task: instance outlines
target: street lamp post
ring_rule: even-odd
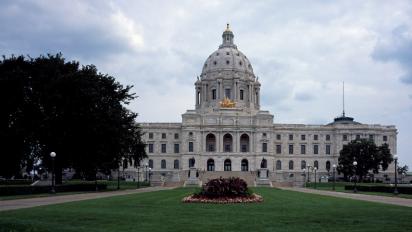
[[[397,187],[398,182],[397,179],[397,166],[398,156],[396,155],[394,155],[395,165],[395,188],[393,193],[396,195],[399,194]]]
[[[334,164],[332,165],[333,171],[333,189],[335,192],[335,182],[336,182],[335,178],[336,164]]]
[[[117,190],[120,190],[120,164],[119,164],[118,168],[117,172],[118,170],[117,175]]]
[[[148,163],[145,163],[145,182],[149,181],[148,180]]]
[[[307,167],[307,174],[308,172],[307,176],[308,180],[307,178],[308,181],[306,182],[310,183],[310,175],[309,171],[311,167],[309,164]]]
[[[356,189],[357,179],[356,175],[357,165],[357,161],[353,161],[354,171],[354,187],[353,192],[356,193],[357,193],[357,187]]]
[[[317,171],[317,167],[314,167],[315,177],[314,175],[315,179],[314,187],[316,190],[317,185],[316,187],[317,179],[316,175]]]
[[[56,192],[55,189],[55,160],[56,154],[55,152],[52,152],[51,151],[50,156],[52,160],[52,178],[51,189],[51,193],[55,193]]]
[[[149,187],[150,185],[151,179],[152,171],[151,173],[152,168],[149,167]]]
[[[140,188],[140,166],[137,166],[137,188]]]
[[[307,189],[306,175],[306,168],[303,168],[302,171],[303,171],[304,181],[304,185]]]

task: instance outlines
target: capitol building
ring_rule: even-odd
[[[309,179],[314,182],[315,166],[318,180],[325,181],[331,176],[343,146],[352,140],[359,138],[371,139],[378,145],[388,143],[392,154],[396,154],[397,130],[395,126],[389,125],[365,124],[357,122],[343,114],[325,125],[284,124],[276,123],[273,114],[260,108],[260,93],[261,85],[255,75],[251,64],[246,55],[242,53],[234,43],[234,35],[228,25],[222,36],[222,43],[217,50],[209,55],[203,65],[201,75],[195,80],[195,109],[189,110],[183,114],[181,123],[140,123],[148,157],[140,164],[139,179],[148,179],[147,171],[150,167],[150,178],[152,182],[164,185],[183,185],[191,179],[200,184],[212,178],[233,176],[245,179],[249,185],[298,185]],[[129,178],[136,179],[137,169],[129,166],[123,173]],[[382,179],[394,168],[391,163],[387,171],[379,174]]]

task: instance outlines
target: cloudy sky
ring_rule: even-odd
[[[61,52],[69,60],[77,60],[84,64],[95,64],[100,71],[116,77],[123,85],[134,85],[133,91],[139,96],[129,107],[139,114],[139,122],[180,122],[182,113],[194,107],[194,83],[208,55],[218,48],[226,23],[230,23],[239,49],[247,55],[261,83],[262,107],[274,114],[276,123],[327,124],[342,112],[341,96],[342,82],[345,82],[347,115],[354,117],[356,121],[372,124],[396,125],[398,129],[398,153],[401,164],[408,164],[412,169],[412,1],[231,1],[98,1],[72,1],[38,0],[13,1],[1,0],[0,5],[0,53],[8,56],[12,54],[36,56],[43,54]]]

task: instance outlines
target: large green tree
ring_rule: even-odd
[[[22,56],[18,57],[4,58],[0,65],[0,77],[2,89],[7,91],[1,95],[1,102],[10,102],[7,106],[7,112],[1,114],[0,126],[7,129],[0,134],[2,142],[14,141],[8,145],[8,150],[3,153],[14,168],[6,173],[0,170],[0,175],[10,176],[21,168],[30,166],[35,159],[40,159],[46,167],[50,167],[50,160],[49,153],[54,150],[57,154],[56,159],[57,181],[61,180],[61,170],[68,167],[73,168],[80,174],[87,178],[92,179],[98,171],[108,172],[112,169],[118,168],[120,162],[123,157],[139,161],[145,157],[144,146],[140,138],[141,132],[135,121],[137,114],[130,111],[124,106],[136,97],[130,91],[132,86],[124,87],[112,77],[98,72],[95,66],[80,66],[78,62],[67,62],[60,54],[39,57],[35,59],[26,59]]]
[[[357,176],[361,180],[369,173],[371,172],[375,174],[379,173],[380,170],[386,170],[393,159],[389,149],[388,144],[384,144],[380,146],[376,146],[374,142],[370,140],[364,139],[357,139],[343,146],[338,161],[339,165],[338,168],[338,172],[343,174],[346,180],[350,176]],[[352,164],[355,160],[357,163],[356,167]]]

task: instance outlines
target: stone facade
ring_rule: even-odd
[[[239,176],[251,182],[255,181],[258,177],[260,170],[267,170],[268,178],[273,182],[282,182],[301,183],[307,175],[307,170],[303,176],[303,168],[317,166],[317,176],[325,180],[332,174],[332,165],[337,163],[339,152],[346,143],[357,138],[366,138],[374,140],[377,145],[388,143],[392,153],[396,155],[397,129],[393,126],[361,124],[344,115],[335,119],[332,123],[325,125],[283,124],[274,123],[274,116],[267,111],[260,110],[260,84],[253,72],[252,66],[246,56],[238,50],[233,41],[234,35],[228,27],[223,33],[222,37],[223,41],[218,50],[214,52],[209,56],[204,64],[202,73],[195,83],[195,110],[189,110],[182,115],[182,123],[141,123],[147,148],[148,159],[142,163],[150,166],[153,181],[174,182],[182,182],[188,179],[189,168],[196,168],[200,179],[205,180],[212,177],[221,176]],[[125,169],[128,176],[134,176],[138,173],[134,168]],[[309,174],[310,178],[314,179],[313,169]],[[233,104],[225,105],[223,101],[228,101]],[[387,170],[393,170],[392,166]]]

